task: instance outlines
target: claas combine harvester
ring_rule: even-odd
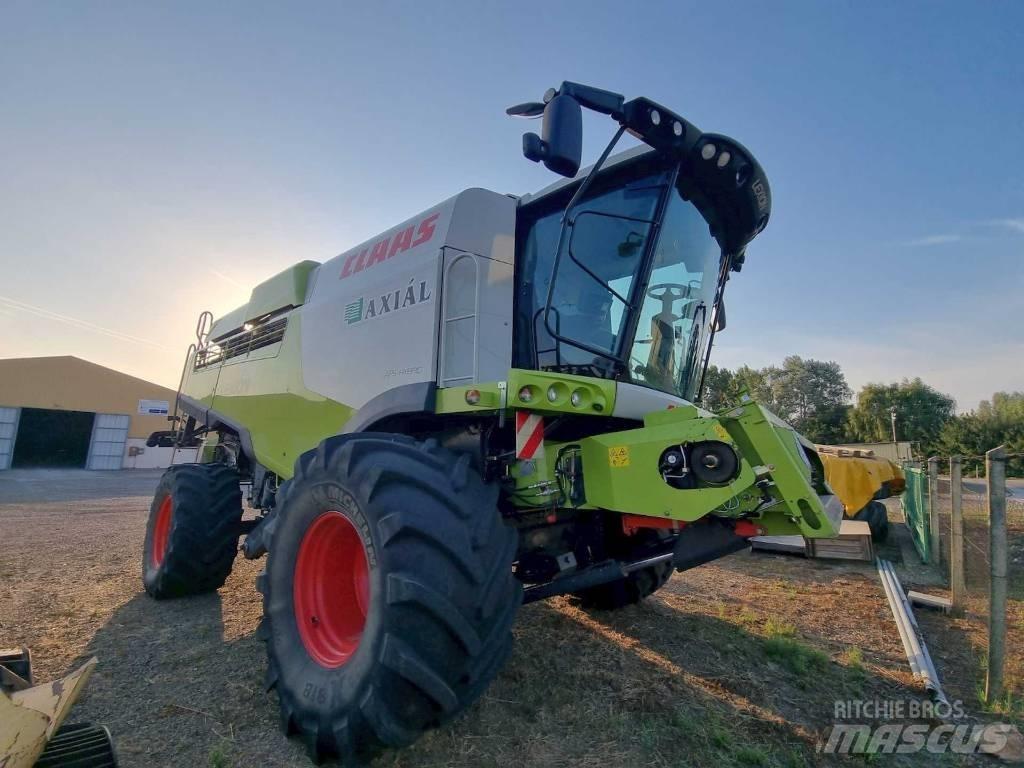
[[[715,334],[725,327],[723,293],[728,279],[743,266],[747,244],[767,225],[770,209],[769,183],[752,153],[727,136],[707,134],[659,104],[567,82],[538,102],[512,107],[509,114],[544,117],[542,135],[524,135],[523,154],[568,178],[525,198],[471,188],[324,263],[302,262],[255,287],[248,304],[216,320],[204,313],[185,363],[175,428],[153,441],[201,447],[201,463],[171,467],[162,478],[153,501],[143,557],[145,590],[158,599],[216,590],[227,578],[242,535],[245,558],[268,557],[257,585],[263,597],[268,686],[277,690],[286,731],[300,734],[314,759],[337,755],[356,764],[452,719],[483,692],[510,654],[513,618],[522,603],[568,593],[589,607],[612,609],[639,601],[661,587],[671,575],[743,548],[758,533],[833,537],[843,511],[829,493],[814,446],[749,397],[719,415],[695,406]],[[595,165],[580,174],[583,108],[608,116],[619,128]],[[626,131],[643,144],[613,157],[612,150]],[[256,519],[243,521],[241,485]]]

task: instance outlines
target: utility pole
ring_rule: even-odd
[[[1000,699],[1003,693],[1003,680],[1006,626],[1007,594],[1007,537],[1005,469],[1006,453],[1003,445],[986,452],[987,495],[990,519],[990,570],[989,647],[985,692],[985,701],[990,704]]]
[[[897,410],[896,406],[892,406],[889,410],[891,419],[892,438],[893,444],[897,443],[896,422],[896,416]]]

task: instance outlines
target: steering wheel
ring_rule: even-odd
[[[687,285],[672,283],[662,283],[648,287],[647,295],[651,298],[660,301],[662,305],[660,312],[653,318],[667,325],[670,325],[683,316],[674,314],[673,307],[675,302],[690,297],[691,287]]]
[[[647,294],[650,298],[664,302],[667,300],[670,302],[669,309],[671,308],[671,303],[689,296],[691,288],[687,285],[672,283],[664,283],[651,286],[648,289]],[[660,289],[661,293],[657,293]]]

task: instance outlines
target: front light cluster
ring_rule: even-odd
[[[563,382],[555,382],[548,386],[544,392],[544,396],[549,404],[557,406],[562,405],[567,402],[574,408],[581,409],[590,408],[595,411],[600,412],[604,409],[603,398],[596,397],[591,391],[584,387],[571,388]],[[541,390],[536,386],[531,384],[522,386],[517,393],[518,400],[526,405],[535,402],[541,395]]]

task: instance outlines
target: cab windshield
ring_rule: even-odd
[[[528,276],[521,295],[530,305],[533,357],[537,368],[626,380],[690,399],[697,385],[719,274],[720,250],[700,212],[671,185],[671,174],[660,173],[596,194],[577,205],[555,274],[551,273],[557,251],[562,210],[551,211],[533,221],[525,235],[520,265]]]

